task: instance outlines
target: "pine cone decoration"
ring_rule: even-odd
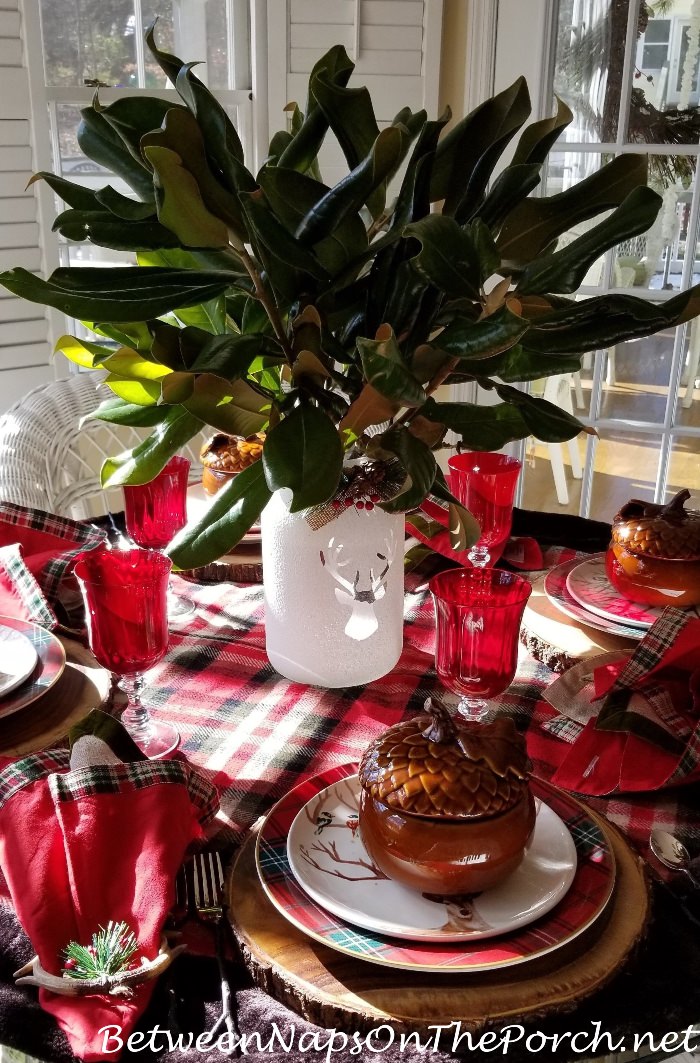
[[[651,558],[694,561],[700,559],[700,511],[685,511],[684,504],[690,497],[688,489],[679,492],[671,502],[664,506],[632,500],[625,505],[615,517],[612,526],[612,541],[635,555]]]
[[[215,471],[231,474],[239,473],[261,457],[263,445],[265,441],[265,433],[259,433],[245,438],[241,436],[233,436],[222,433],[217,433],[201,448],[200,457],[204,466]]]
[[[425,704],[430,712],[388,729],[368,747],[361,761],[359,776],[362,787],[375,799],[393,809],[418,816],[445,819],[473,819],[496,815],[513,807],[521,798],[527,786],[529,764],[524,742],[509,718],[500,718],[489,724],[473,724],[453,718],[442,706]]]

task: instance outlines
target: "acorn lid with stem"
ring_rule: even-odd
[[[634,499],[625,504],[613,520],[611,535],[613,543],[623,546],[631,553],[652,558],[675,560],[700,560],[700,512],[685,509],[685,504],[691,496],[687,489],[683,489],[665,506]]]
[[[501,717],[490,723],[473,724],[455,717],[442,705],[428,698],[425,703],[426,713],[391,727],[372,742],[363,755],[359,771],[360,784],[374,798],[392,809],[417,816],[445,819],[474,819],[497,815],[514,806],[526,790],[530,767],[524,742],[510,718]]]

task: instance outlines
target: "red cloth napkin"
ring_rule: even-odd
[[[56,626],[58,620],[45,597],[39,585],[24,561],[19,543],[15,543],[0,547],[0,616],[7,616],[35,623],[50,629]]]
[[[622,793],[655,790],[700,780],[700,617],[695,613],[668,608],[629,657],[604,664],[593,672],[593,697],[603,699],[598,715],[588,721],[575,739],[553,778],[555,784],[582,793],[601,796],[616,792]]]
[[[0,861],[16,912],[45,970],[60,975],[64,950],[71,940],[89,946],[93,934],[111,920],[127,922],[139,942],[141,955],[151,959],[158,953],[162,927],[174,901],[174,880],[189,844],[200,838],[219,807],[215,789],[184,760],[121,762],[99,739],[88,739],[107,752],[103,762],[72,769],[68,750],[39,753],[15,762],[0,772]],[[77,1056],[86,1061],[104,1059],[102,1027],[120,1026],[125,1040],[148,1002],[155,982],[139,985],[129,1000],[103,995],[71,999],[40,988],[40,1005],[55,1017]]]
[[[9,566],[4,567],[5,576],[0,580],[0,613],[23,619],[30,619],[45,626],[55,626],[57,621],[52,609],[61,604],[70,604],[72,598],[79,595],[77,585],[71,575],[73,564],[79,553],[96,545],[105,539],[105,532],[91,525],[12,503],[0,501],[0,547],[20,547],[21,572],[16,552]],[[33,577],[45,600],[43,604],[36,599],[36,588],[32,588],[36,607],[49,613],[43,620],[26,615],[26,591],[29,574]]]

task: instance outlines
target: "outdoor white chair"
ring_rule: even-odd
[[[149,429],[135,429],[90,419],[80,428],[81,419],[96,409],[105,398],[113,396],[96,373],[78,373],[69,378],[36,387],[0,417],[0,499],[79,519],[83,519],[123,510],[121,490],[106,492],[101,488],[99,474],[104,459],[134,446],[149,433]],[[192,440],[184,452],[193,462],[193,475],[201,473],[198,455],[202,435]]]

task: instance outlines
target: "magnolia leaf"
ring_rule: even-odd
[[[184,445],[203,428],[203,422],[180,407],[173,407],[166,415],[164,419],[152,434],[133,448],[105,461],[101,471],[101,484],[104,489],[127,485],[140,485],[148,482],[158,475],[170,458],[181,450]]]
[[[411,259],[412,265],[426,281],[452,297],[468,296],[477,300],[480,294],[481,266],[478,250],[469,231],[461,228],[453,218],[437,214],[431,214],[426,217],[405,227],[404,235],[413,237],[421,243],[421,251]]]
[[[81,121],[78,127],[77,136],[79,146],[84,155],[103,166],[110,172],[124,179],[143,201],[151,201],[155,198],[151,173],[143,162],[136,159],[119,134],[109,123],[102,112],[93,105],[81,110]]]
[[[565,102],[556,96],[557,111],[554,116],[532,123],[524,130],[520,137],[510,165],[525,164],[541,164],[545,161],[550,150],[563,131],[573,120],[573,113]]]
[[[497,232],[511,213],[540,183],[541,164],[527,164],[515,165],[511,164],[495,179],[486,197],[478,210],[478,217],[491,229]]]
[[[516,288],[518,294],[538,294],[550,292],[568,294],[576,291],[581,284],[590,266],[604,252],[622,241],[647,231],[655,219],[662,205],[662,198],[648,187],[640,187],[631,192],[617,209],[604,220],[558,251],[531,262],[524,270]]]
[[[76,184],[49,172],[42,171],[34,174],[27,183],[27,188],[31,187],[37,181],[44,180],[54,192],[58,195],[71,207],[79,210],[88,211],[95,210],[98,202],[96,192],[82,185]]]
[[[205,423],[218,430],[233,435],[249,436],[263,429],[267,422],[267,417],[262,411],[267,401],[244,380],[226,381],[219,377],[209,373],[203,373],[193,378],[192,394],[181,403],[185,409]]]
[[[62,352],[68,360],[82,368],[91,369],[97,368],[108,358],[114,354],[114,349],[97,344],[68,335],[64,335],[57,340],[54,347],[54,353]]]
[[[365,384],[359,395],[352,403],[339,425],[339,432],[349,442],[358,438],[367,427],[381,424],[391,419],[398,411],[400,404],[389,400],[370,384]]]
[[[297,406],[275,428],[268,432],[263,450],[262,461],[268,486],[271,491],[286,488],[292,492],[291,512],[296,512],[325,502],[333,496],[339,484],[343,462],[343,448],[337,431],[325,413],[313,406]]]
[[[482,405],[471,403],[437,402],[430,397],[421,411],[424,417],[444,430],[445,426],[459,435],[463,444],[467,449],[489,451],[498,450],[510,442],[524,438],[531,433],[531,429],[525,421],[519,409],[507,402],[490,405]]]
[[[47,281],[20,267],[0,273],[0,283],[14,294],[31,301],[54,307],[68,315],[83,320],[127,322],[156,318],[170,311],[206,301],[224,292],[229,285],[237,283],[237,275],[224,272],[168,269],[153,267],[135,269],[131,267],[81,267],[59,267]]]
[[[466,361],[474,361],[489,358],[514,346],[530,327],[530,323],[511,312],[507,306],[503,306],[487,317],[477,322],[461,319],[453,320],[434,341],[436,346],[453,356]]]
[[[120,398],[117,397],[103,400],[96,410],[81,419],[80,426],[85,422],[91,420],[99,420],[119,425],[142,428],[155,426],[163,422],[170,411],[167,406],[159,405],[144,406],[129,403]]]
[[[233,549],[258,519],[271,496],[271,492],[267,485],[261,461],[257,461],[234,477],[216,495],[213,501],[197,520],[187,525],[176,537],[170,545],[167,552],[176,567],[181,570],[196,568],[211,563]]]
[[[506,385],[496,385],[495,389],[498,396],[516,406],[531,434],[545,442],[563,442],[573,438],[581,432],[596,435],[595,429],[585,426],[575,417],[567,411],[544,399],[533,396]]]
[[[397,495],[393,498],[379,504],[387,512],[403,512],[417,507],[423,502],[430,491],[436,474],[437,466],[435,458],[430,448],[404,425],[396,424],[371,441],[384,451],[397,457],[406,474],[406,481]]]
[[[448,504],[450,544],[453,550],[458,552],[466,550],[477,542],[481,536],[481,530],[480,526],[474,517],[455,497],[448,489],[443,473],[438,467],[431,492],[434,497]]]
[[[175,234],[184,246],[199,248],[219,248],[228,247],[228,231],[225,223],[211,213],[205,206],[196,180],[184,166],[181,156],[168,148],[151,145],[144,148],[144,153],[154,169],[159,221]]]
[[[91,242],[103,247],[119,250],[150,250],[178,246],[178,238],[154,217],[141,221],[128,222],[115,216],[107,210],[86,212],[71,209],[60,214],[55,220],[52,228],[66,239],[81,242]]]
[[[425,392],[405,363],[391,328],[385,325],[378,330],[377,339],[358,338],[356,342],[361,358],[366,380],[388,400],[406,406],[420,406],[425,400]]]

